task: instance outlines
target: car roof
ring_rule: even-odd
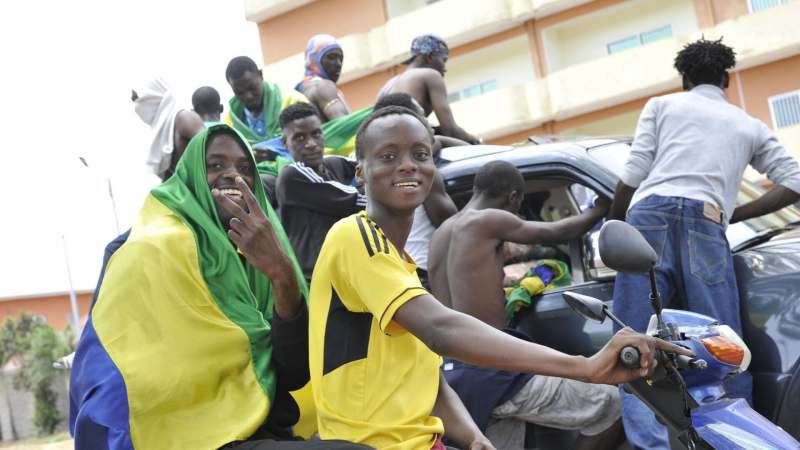
[[[597,180],[607,187],[613,188],[618,176],[604,167],[588,154],[588,150],[602,146],[630,141],[630,138],[612,137],[600,137],[548,135],[544,137],[536,136],[523,143],[508,146],[484,145],[453,147],[442,149],[438,156],[443,161],[438,167],[447,185],[455,184],[457,179],[472,178],[483,165],[496,160],[504,160],[514,165],[525,173],[524,169],[539,166],[569,166]]]

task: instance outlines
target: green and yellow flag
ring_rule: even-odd
[[[217,448],[229,442],[248,438],[264,423],[272,405],[276,386],[276,374],[272,360],[271,325],[274,298],[270,280],[240,256],[223,229],[206,179],[205,148],[209,134],[228,125],[215,125],[193,138],[177,166],[174,177],[151,191],[133,226],[129,239],[111,258],[74,365],[82,370],[81,383],[70,396],[80,400],[74,433],[77,439],[104,427],[109,444],[119,448]],[[287,254],[293,259],[302,294],[308,293],[301,270],[279,220],[265,198],[262,185],[256,177],[254,195],[269,218]],[[246,138],[237,133],[252,157]]]

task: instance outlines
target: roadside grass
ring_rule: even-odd
[[[70,448],[73,446],[67,444],[71,443],[72,439],[68,432],[59,432],[49,436],[37,437],[24,439],[16,441],[4,442],[0,442],[0,448],[7,449],[20,449],[51,448]],[[53,446],[47,444],[61,443],[62,441],[66,445]]]

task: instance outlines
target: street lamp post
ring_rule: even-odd
[[[117,235],[121,235],[120,230],[117,212],[111,183],[109,177],[104,177],[107,182],[108,187],[109,195],[111,199],[114,215]],[[87,161],[83,157],[79,157],[79,158],[83,165],[89,168]]]
[[[80,319],[77,302],[76,295],[73,286],[71,278],[71,274],[68,257],[67,249],[64,235],[61,235],[65,258],[68,278],[69,282],[69,293],[72,312],[73,317],[73,321],[77,334],[80,335],[81,329]]]

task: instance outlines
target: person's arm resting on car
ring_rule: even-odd
[[[735,223],[755,217],[761,216],[778,210],[789,205],[800,201],[800,169],[796,160],[789,155],[777,140],[772,132],[765,125],[759,124],[763,143],[755,153],[750,163],[758,172],[767,174],[768,179],[774,183],[775,187],[759,198],[736,208],[731,216],[730,223]]]
[[[600,220],[605,216],[608,211],[609,201],[599,196],[595,203],[595,207],[580,215],[553,222],[543,222],[525,221],[513,214],[500,210],[487,210],[485,214],[488,214],[486,222],[482,221],[481,228],[474,231],[478,233],[483,232],[495,236],[501,240],[523,244],[562,244],[578,238],[587,232]]]
[[[444,135],[463,140],[469,143],[474,144],[479,143],[480,139],[468,133],[459,126],[456,123],[448,101],[446,87],[442,77],[437,74],[426,77],[426,83],[432,108],[436,115]]]

